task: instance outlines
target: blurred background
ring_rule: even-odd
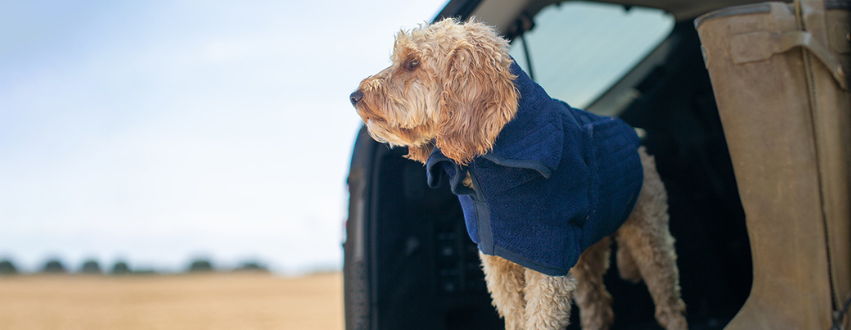
[[[394,32],[432,19],[447,0],[407,2],[391,1],[36,1],[0,1],[0,259],[23,273],[41,271],[54,260],[73,273],[94,262],[106,271],[122,264],[139,271],[178,272],[204,261],[218,268],[263,267],[279,274],[298,274],[341,269],[347,195],[345,182],[352,148],[360,123],[347,98],[361,79],[388,66]]]

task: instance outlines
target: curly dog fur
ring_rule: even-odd
[[[390,67],[362,81],[351,99],[373,138],[391,145],[409,147],[408,158],[425,163],[433,148],[437,147],[449,158],[462,165],[490,151],[501,129],[514,117],[518,107],[517,93],[512,83],[514,78],[509,69],[512,60],[508,54],[508,42],[496,34],[494,29],[484,24],[471,21],[463,23],[447,19],[397,34]],[[506,329],[563,329],[568,325],[571,301],[575,301],[580,309],[580,318],[583,329],[607,329],[613,324],[612,298],[603,285],[603,275],[608,269],[612,237],[618,244],[617,263],[622,278],[636,282],[644,279],[656,306],[655,316],[660,325],[668,329],[686,329],[685,305],[681,299],[674,241],[668,229],[667,195],[652,158],[641,146],[639,152],[644,171],[644,182],[635,207],[628,219],[615,233],[585,250],[567,276],[549,276],[523,267],[499,257],[480,254],[488,287],[494,305],[505,320]]]

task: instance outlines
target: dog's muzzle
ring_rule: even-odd
[[[353,106],[355,106],[363,97],[363,92],[362,92],[359,90],[357,90],[350,95],[350,100]]]

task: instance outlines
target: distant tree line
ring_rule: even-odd
[[[151,269],[142,268],[132,269],[126,261],[117,261],[107,270],[102,269],[98,261],[91,259],[85,260],[79,268],[74,271],[70,271],[59,259],[49,259],[38,271],[39,273],[50,274],[66,274],[74,272],[79,274],[98,275],[106,274],[113,275],[144,274],[153,274],[158,273]],[[227,269],[216,268],[210,260],[202,258],[191,260],[188,267],[184,268],[186,273],[196,273],[226,271],[255,272],[268,272],[268,268],[262,263],[255,261],[245,261],[235,268]],[[7,275],[15,275],[21,272],[15,265],[13,261],[8,259],[4,259],[0,261],[0,276]]]

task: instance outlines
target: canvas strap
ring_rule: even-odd
[[[813,37],[811,33],[804,31],[796,31],[776,32],[760,31],[735,36],[730,40],[731,52],[734,63],[739,64],[757,61],[768,60],[772,55],[788,52],[794,48],[801,47],[813,55],[826,66],[843,90],[848,90],[846,75],[838,58],[825,46]]]

